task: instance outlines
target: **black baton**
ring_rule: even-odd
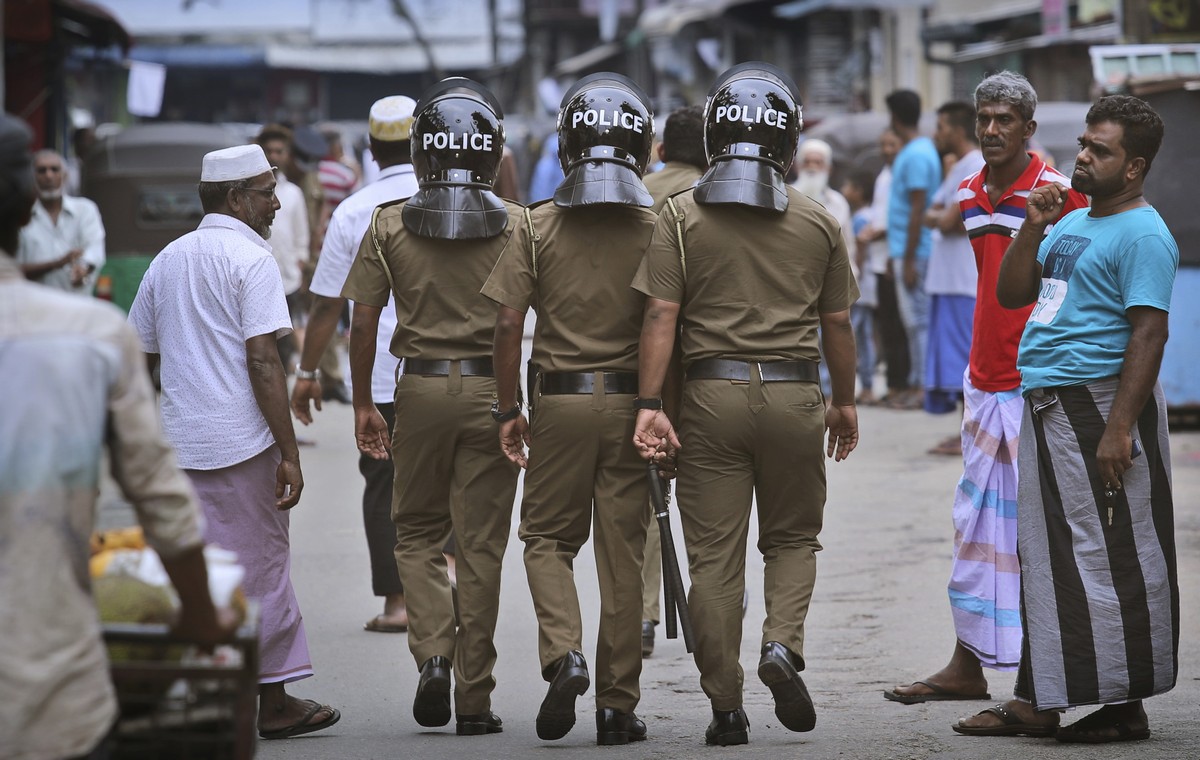
[[[649,487],[651,501],[659,528],[663,569],[665,620],[667,638],[673,639],[677,638],[676,624],[676,612],[683,634],[686,652],[693,653],[694,637],[684,588],[670,524],[668,506],[667,485],[661,477],[658,465],[652,461],[648,466]]]

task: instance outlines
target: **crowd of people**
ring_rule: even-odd
[[[29,153],[30,132],[12,116],[0,121],[0,381],[18,403],[0,424],[0,602],[44,600],[8,626],[0,645],[0,755],[22,758],[104,757],[116,716],[83,561],[103,449],[181,598],[180,632],[202,645],[221,641],[232,623],[209,599],[200,547],[207,541],[235,551],[246,572],[243,590],[261,606],[258,735],[277,740],[331,728],[342,716],[335,706],[289,696],[285,685],[315,674],[290,573],[289,516],[305,489],[294,417],[307,425],[341,379],[324,365],[349,302],[351,390],[373,590],[384,606],[366,630],[406,634],[418,679],[411,710],[416,724],[480,736],[504,731],[492,701],[500,579],[521,469],[526,471],[518,518],[546,692],[534,721],[539,739],[560,740],[574,728],[577,700],[594,682],[597,745],[622,745],[654,735],[638,714],[642,657],[652,654],[659,607],[647,463],[674,478],[686,548],[699,683],[713,710],[703,740],[722,747],[750,741],[740,661],[750,510],[756,503],[766,606],[757,672],[787,730],[813,731],[818,713],[805,683],[805,632],[826,497],[826,459],[845,460],[859,444],[857,399],[871,399],[878,348],[894,406],[963,411],[950,592],[957,646],[942,671],[883,693],[892,702],[990,699],[983,668],[1017,671],[1015,697],[951,726],[970,736],[1038,736],[1091,744],[1149,737],[1142,700],[1173,688],[1177,675],[1179,617],[1165,404],[1157,381],[1179,248],[1141,190],[1163,136],[1163,121],[1141,99],[1104,96],[1089,111],[1072,175],[1059,173],[1026,148],[1036,129],[1037,94],[1023,76],[1003,71],[979,82],[972,101],[943,104],[933,138],[919,135],[920,97],[904,89],[887,97],[892,123],[880,140],[888,166],[877,177],[854,168],[836,192],[831,145],[802,137],[801,95],[790,75],[767,62],[745,62],[719,75],[703,108],[680,108],[667,118],[655,175],[645,173],[656,148],[651,100],[636,82],[608,71],[583,78],[565,92],[555,137],[562,177],[546,200],[524,206],[495,190],[505,168],[504,109],[488,88],[459,76],[441,81],[419,97],[382,97],[367,115],[375,181],[350,194],[353,171],[297,164],[305,141],[281,125],[265,126],[253,143],[210,152],[200,167],[201,224],[155,256],[128,314],[45,286],[81,291],[103,263],[103,231],[89,202],[62,196],[63,160],[51,152]],[[599,632],[590,669],[572,563],[592,537],[600,586]],[[537,312],[525,390],[521,390],[521,345],[528,310]],[[1064,707],[1102,706],[1070,726],[1057,725]],[[308,332],[299,346],[284,341],[302,325]],[[157,400],[146,361],[162,383]]]

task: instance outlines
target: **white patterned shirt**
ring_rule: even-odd
[[[393,165],[382,171],[374,183],[367,185],[351,195],[334,209],[324,241],[321,254],[309,289],[314,294],[340,299],[343,286],[358,252],[361,241],[369,229],[374,209],[380,204],[409,197],[417,191],[418,185],[411,164]],[[390,352],[390,342],[397,326],[394,297],[389,295],[389,304],[381,311],[376,339],[376,357],[372,375],[372,400],[376,403],[393,403],[396,386],[395,373],[398,361]]]
[[[155,257],[146,273],[130,311],[129,320],[139,334],[146,352],[160,354],[163,426],[185,469],[211,470],[232,466],[259,454],[275,442],[254,395],[247,366],[245,341],[269,333],[278,338],[292,331],[281,278],[267,242],[241,221],[223,214],[207,214],[195,230],[174,241]]]

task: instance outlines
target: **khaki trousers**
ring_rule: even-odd
[[[746,551],[752,497],[756,497],[759,523],[758,548],[765,560],[764,592],[766,611],[762,642],[778,641],[802,657],[805,619],[813,589],[826,489],[823,443],[824,403],[820,386],[810,382],[759,383],[756,379],[747,384],[723,380],[694,380],[685,384],[679,430],[681,435],[677,489],[681,523],[687,546],[691,585],[688,602],[696,636],[695,659],[701,674],[701,685],[714,709],[731,710],[741,706],[744,674],[739,662]]]
[[[508,539],[519,468],[504,457],[499,448],[497,426],[488,413],[496,392],[492,377],[427,377],[404,374],[399,381],[395,398],[396,423],[391,450],[395,467],[393,518],[396,525],[396,563],[404,586],[409,617],[408,643],[418,667],[434,655],[450,658],[455,678],[455,708],[460,714],[478,714],[490,711],[490,695],[496,684],[492,672],[497,657],[493,638],[498,614],[502,560]],[[450,584],[442,551],[452,528],[457,538],[457,575],[460,622],[456,631]]]
[[[525,543],[524,560],[539,626],[539,656],[543,670],[571,650],[582,650],[582,625],[572,562],[594,526],[601,609],[595,661],[592,668],[598,709],[634,710],[640,698],[640,629],[642,597],[641,570],[648,516],[646,467],[632,444],[635,417],[631,395],[604,395],[602,388],[592,395],[544,395],[538,399],[521,513],[520,538]]]

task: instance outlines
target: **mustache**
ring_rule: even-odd
[[[998,138],[985,138],[980,143],[982,147],[1003,147],[1004,141]]]

